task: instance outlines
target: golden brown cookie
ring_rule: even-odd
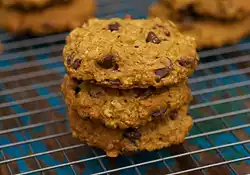
[[[112,157],[116,157],[120,154],[125,154],[128,152],[147,151],[151,151],[162,148],[167,147],[173,144],[178,144],[183,142],[185,137],[192,126],[192,118],[187,115],[187,106],[181,108],[177,111],[172,112],[170,117],[164,117],[149,123],[148,124],[137,129],[133,128],[129,128],[124,130],[120,129],[114,129],[108,128],[99,122],[88,119],[84,119],[79,116],[73,109],[69,109],[69,115],[70,125],[72,129],[73,136],[77,137],[81,140],[87,142],[88,145],[100,148],[104,150],[108,156]]]
[[[0,7],[0,26],[14,34],[21,34],[29,32],[36,35],[41,35],[59,32],[67,31],[82,25],[87,19],[94,16],[95,12],[96,5],[94,0],[74,0],[71,2],[58,4],[38,11],[34,11],[28,12],[15,9],[9,8]]]
[[[33,10],[34,8],[38,9],[36,8],[42,8],[50,5],[55,3],[59,3],[67,1],[71,1],[69,0],[0,0],[0,4],[4,7],[7,8],[20,8],[26,10]]]
[[[196,0],[158,0],[160,1],[167,6],[173,9],[174,10],[178,11],[179,10],[185,9],[186,7],[191,5],[195,3],[196,2],[198,1]]]
[[[164,20],[171,20],[175,22],[181,32],[185,35],[191,36],[195,38],[198,46],[198,48],[215,47],[220,47],[227,44],[234,44],[238,42],[243,38],[250,34],[250,16],[241,20],[235,21],[234,22],[230,21],[225,21],[217,20],[209,18],[198,18],[190,16],[181,14],[163,5],[164,4],[157,3],[152,6],[149,10],[149,17],[158,17]]]
[[[159,19],[138,20],[113,18],[107,20],[93,19],[89,20],[88,24],[74,30],[70,34],[67,38],[67,42],[63,53],[65,66],[69,75],[80,80],[89,80],[99,84],[105,85],[114,88],[119,88],[128,89],[136,87],[145,88],[150,86],[159,87],[166,85],[170,85],[178,83],[182,81],[192,74],[198,63],[198,59],[195,42],[193,38],[187,36],[183,36],[176,28],[174,24],[168,21],[163,22]]]
[[[164,3],[175,10],[176,11],[182,10],[188,7],[191,7],[197,14],[205,16],[210,16],[216,18],[228,20],[235,19],[241,19],[245,17],[250,15],[250,2],[247,0],[160,0]]]
[[[86,82],[79,82],[70,78],[69,76],[65,76],[62,86],[62,91],[65,96],[66,102],[73,109],[79,113],[81,117],[86,117],[99,120],[107,126],[111,128],[127,128],[131,127],[136,128],[160,117],[167,115],[172,111],[179,108],[191,100],[191,93],[185,82],[172,87],[165,87],[157,89],[153,87],[146,89],[140,89],[142,88],[123,90],[104,87]]]

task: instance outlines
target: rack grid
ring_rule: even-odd
[[[140,175],[147,174],[200,174],[205,175],[226,174],[241,175],[250,173],[250,51],[250,40],[246,40],[236,45],[220,48],[200,51],[200,65],[189,81],[194,98],[189,112],[193,116],[195,124],[183,144],[152,152],[144,152],[129,156],[121,156],[117,158],[108,158],[101,150],[92,148],[72,137],[67,118],[65,104],[60,89],[60,83],[65,73],[62,62],[61,51],[64,44],[64,40],[68,33],[64,33],[41,37],[12,38],[8,33],[0,31],[0,39],[4,45],[4,52],[0,57],[0,174],[6,175],[20,174],[18,175],[35,174],[49,175],[54,174],[64,175],[95,174],[136,174]],[[98,0],[98,17],[122,17],[126,14],[131,14],[135,18],[141,18],[146,17],[148,7],[153,0],[141,0],[137,1],[129,0]]]

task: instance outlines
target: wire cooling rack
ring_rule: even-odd
[[[100,150],[91,148],[76,139],[72,138],[68,123],[64,101],[59,86],[65,72],[62,62],[61,51],[64,44],[64,39],[67,33],[58,34],[44,37],[30,38],[13,38],[3,31],[0,34],[0,39],[4,44],[4,53],[0,57],[0,175],[17,174],[23,175],[28,174],[40,174],[44,175],[51,174],[67,175],[90,174],[136,174],[140,175],[145,174],[212,174],[226,174],[241,175],[250,173],[250,88],[250,41],[244,41],[240,44],[217,49],[207,50],[199,52],[201,60],[198,69],[189,82],[194,98],[190,111],[195,123],[190,135],[186,137],[186,141],[181,145],[152,152],[145,152],[126,157],[109,158]],[[103,0],[98,3],[99,9],[98,17],[122,17],[128,13],[137,18],[146,17],[147,7],[152,2],[144,0],[136,1],[128,0],[124,1],[110,0]]]

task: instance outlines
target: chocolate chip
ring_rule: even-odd
[[[81,64],[81,60],[79,59],[75,59],[72,65],[72,66],[74,69],[78,69],[79,68]]]
[[[163,68],[155,70],[155,74],[157,75],[156,80],[158,82],[163,78],[169,75],[171,70],[170,68],[166,67],[167,68]]]
[[[151,113],[152,118],[153,117],[160,117],[164,116],[165,113],[167,109],[162,109],[154,111]]]
[[[105,55],[102,60],[98,61],[97,62],[98,65],[103,68],[108,69],[109,69],[115,66],[116,64],[115,60],[115,56],[110,54],[106,55]]]
[[[146,42],[151,42],[155,44],[159,44],[161,41],[156,35],[154,32],[149,32],[146,39]]]
[[[182,66],[188,68],[192,68],[194,66],[195,62],[195,60],[193,59],[182,57],[182,59],[181,57],[179,61],[178,59],[178,63]]]
[[[67,65],[71,65],[71,62],[73,58],[72,56],[69,56],[66,61]]]
[[[170,32],[169,31],[165,31],[164,33],[166,36],[170,36]]]
[[[138,140],[141,136],[141,134],[139,130],[135,128],[129,128],[127,129],[126,129],[123,135],[125,137],[131,140],[131,141]]]
[[[138,48],[140,47],[137,45],[133,47]]]
[[[73,90],[75,90],[75,95],[79,93],[80,92],[80,88],[78,87],[77,87]]]
[[[113,23],[108,25],[108,29],[112,32],[113,31],[118,31],[120,27],[120,24],[116,22]]]
[[[177,119],[178,115],[176,114],[178,114],[177,110],[172,111],[169,115],[169,117],[172,121],[173,120]]]

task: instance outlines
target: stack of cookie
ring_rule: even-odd
[[[92,19],[81,28],[74,29],[67,38],[67,43],[63,51],[64,62],[68,75],[66,75],[62,84],[62,90],[69,108],[69,118],[71,125],[73,135],[88,143],[88,144],[105,150],[108,156],[115,157],[119,154],[146,150],[149,151],[166,147],[172,144],[177,144],[182,142],[192,125],[192,121],[191,117],[187,115],[188,105],[191,99],[190,90],[187,85],[187,77],[192,74],[197,65],[198,61],[195,42],[193,38],[187,36],[183,36],[176,28],[174,24],[168,21],[163,22],[159,19],[138,20],[113,18],[108,20]]]
[[[43,35],[57,32],[61,32],[69,30],[82,25],[88,18],[92,17],[95,13],[95,4],[94,0],[0,0],[0,26],[6,30],[16,35],[25,34],[27,33],[35,35]]]
[[[158,17],[164,20],[169,19],[176,23],[180,31],[184,34],[189,36],[193,36],[196,40],[199,48],[212,47],[218,47],[222,46],[226,44],[233,44],[237,42],[250,34],[250,5],[249,1],[245,0],[179,0],[159,0],[159,2],[152,5],[149,11],[149,17]]]

